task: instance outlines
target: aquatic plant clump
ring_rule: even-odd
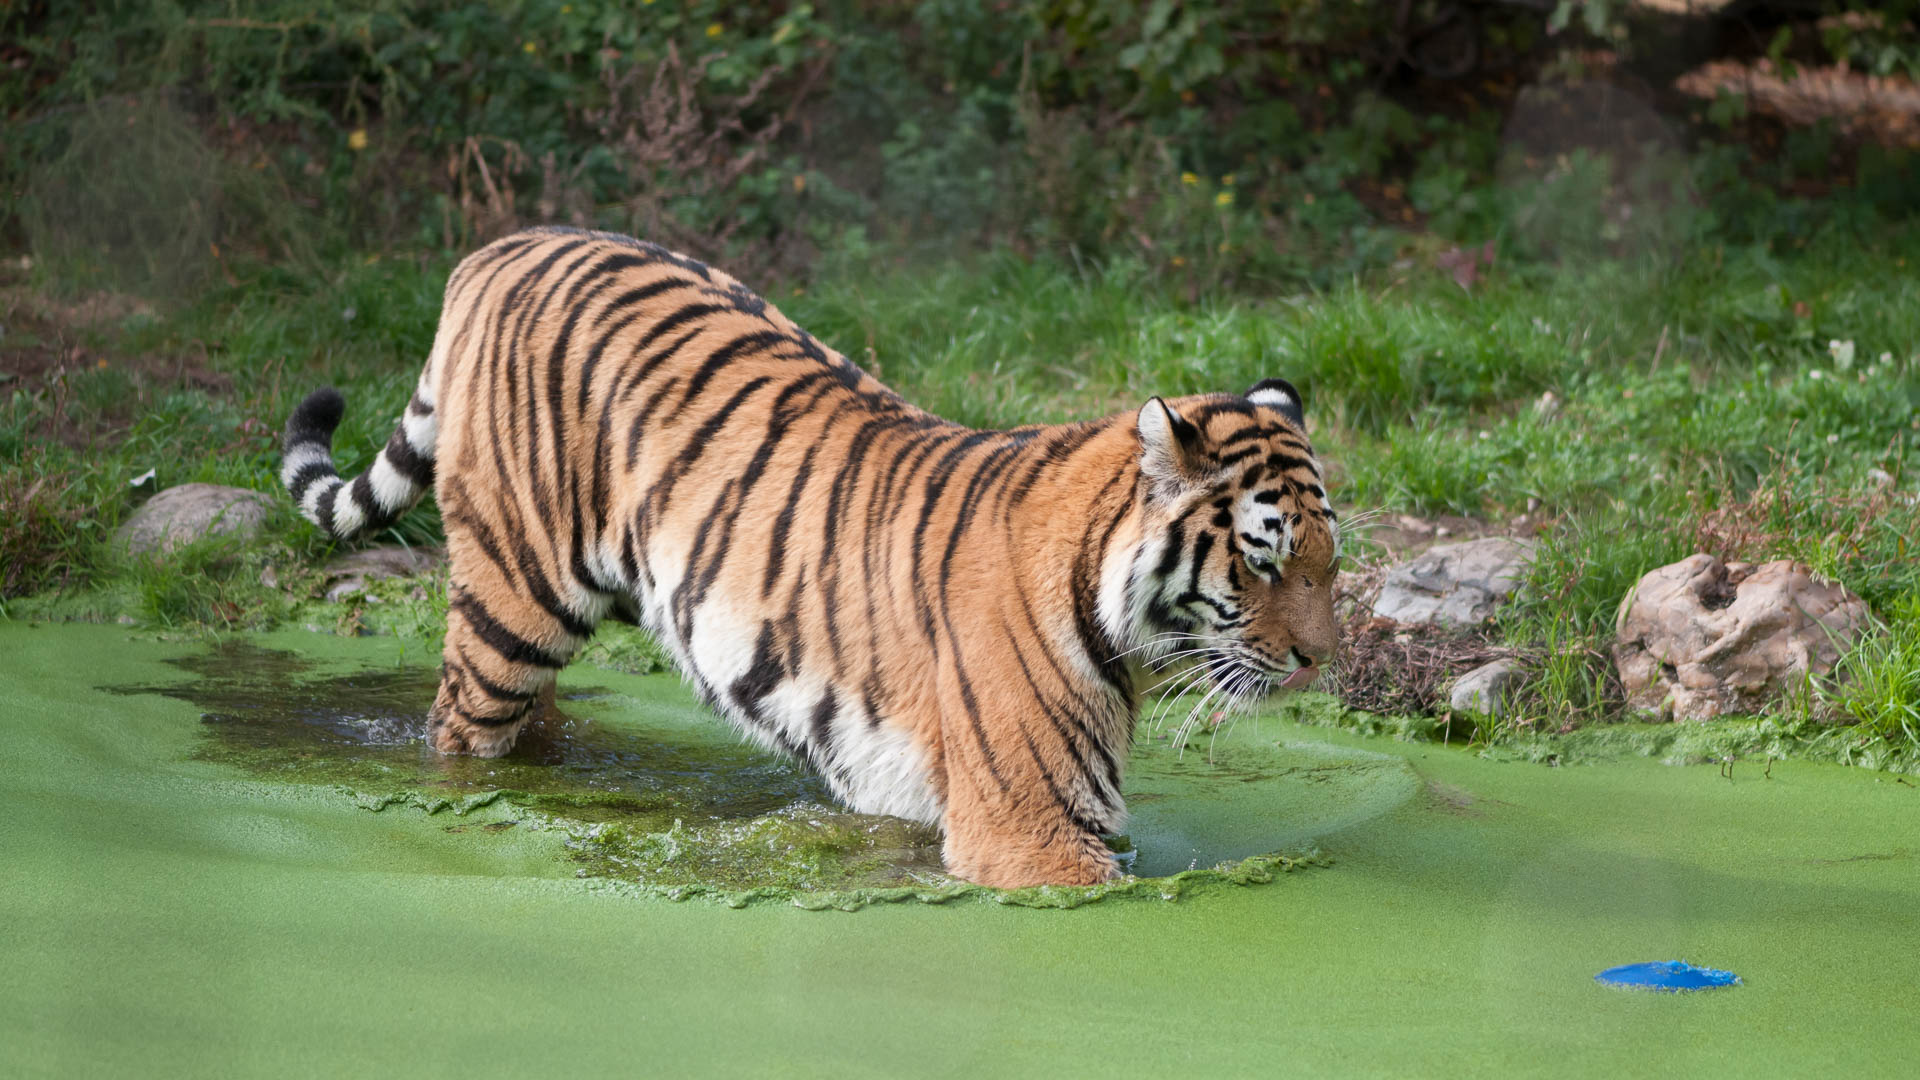
[[[822,783],[795,765],[734,741],[666,675],[640,679],[636,695],[587,686],[562,690],[556,711],[539,721],[517,752],[501,760],[439,755],[427,747],[425,705],[433,696],[434,672],[407,666],[330,672],[293,653],[230,642],[168,662],[196,677],[184,683],[113,687],[118,694],[164,694],[204,709],[194,758],[275,781],[330,787],[367,812],[413,810],[460,819],[448,832],[523,830],[552,833],[578,876],[623,893],[678,901],[700,899],[737,907],[772,901],[812,909],[854,910],[874,903],[976,901],[1030,907],[1071,908],[1110,898],[1176,900],[1211,887],[1264,884],[1315,856],[1267,849],[1257,834],[1220,835],[1213,854],[1160,841],[1154,823],[1189,780],[1227,785],[1228,794],[1205,802],[1242,806],[1251,781],[1267,781],[1344,799],[1342,784],[1379,787],[1381,762],[1330,760],[1297,749],[1283,764],[1265,760],[1258,769],[1189,761],[1187,778],[1166,775],[1179,755],[1149,744],[1134,799],[1147,806],[1146,835],[1155,837],[1155,850],[1143,860],[1128,836],[1110,839],[1124,867],[1155,870],[1095,886],[999,890],[973,885],[943,872],[939,831],[898,818],[850,813],[833,806]],[[1160,829],[1181,841],[1211,829]]]

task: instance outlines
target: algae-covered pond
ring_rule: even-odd
[[[1181,759],[1147,732],[1128,783],[1133,883],[1106,892],[987,893],[942,877],[934,835],[896,821],[843,814],[805,773],[745,747],[697,706],[675,678],[572,669],[561,678],[564,714],[508,760],[443,760],[415,740],[432,685],[431,656],[417,643],[287,633],[221,643],[161,642],[115,628],[0,624],[0,805],[0,1072],[8,1075],[569,1072],[675,1075],[1099,1074],[1183,1068],[1201,1074],[1896,1074],[1920,1055],[1920,790],[1889,774],[1792,761],[1734,771],[1632,759],[1560,768],[1485,761],[1457,749],[1363,738],[1253,717]],[[1598,986],[1592,974],[1623,962],[1683,959],[1739,972],[1741,987],[1661,997]]]

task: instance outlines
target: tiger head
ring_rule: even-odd
[[[1188,661],[1229,700],[1250,700],[1279,688],[1296,689],[1308,685],[1331,660],[1338,641],[1331,586],[1340,564],[1338,529],[1305,428],[1299,393],[1286,381],[1269,378],[1240,396],[1221,394],[1148,401],[1136,414],[1143,532],[1131,560],[1127,583],[1128,638],[1149,662]]]

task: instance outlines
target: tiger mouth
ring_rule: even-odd
[[[1277,664],[1263,656],[1222,654],[1219,659],[1226,662],[1215,665],[1212,681],[1223,688],[1231,687],[1247,698],[1261,698],[1282,690],[1301,690],[1312,684],[1321,674],[1321,666],[1293,659]]]
[[[1318,678],[1320,671],[1318,665],[1299,666],[1278,683],[1278,689],[1293,690],[1303,689],[1311,684]]]

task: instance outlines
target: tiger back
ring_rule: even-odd
[[[1103,837],[1123,828],[1122,778],[1135,724],[1138,665],[1186,656],[1227,703],[1310,682],[1336,646],[1330,596],[1339,538],[1293,387],[1271,379],[1246,392],[1149,401],[1139,411],[1068,425],[981,431],[950,423],[912,406],[727,275],[657,246],[611,234],[542,228],[503,239],[468,257],[451,276],[434,345],[403,420],[369,471],[349,482],[336,473],[329,445],[345,404],[332,389],[312,393],[288,421],[282,478],[304,515],[339,539],[388,525],[432,487],[446,525],[451,600],[440,685],[431,713],[434,745],[445,753],[506,754],[530,718],[550,705],[555,676],[607,616],[648,627],[705,702],[762,745],[805,762],[849,808],[940,825],[950,872],[989,885],[1096,882],[1116,872]]]

